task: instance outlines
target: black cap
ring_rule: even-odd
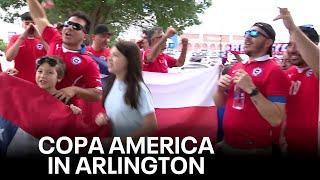
[[[268,35],[268,37],[274,41],[275,41],[275,38],[276,34],[273,28],[270,24],[261,22],[258,22],[253,25],[254,26],[259,27],[261,29]]]
[[[253,25],[254,26],[258,27],[264,31],[269,38],[273,40],[274,43],[276,34],[273,28],[270,24],[262,22],[258,22]],[[271,57],[272,55],[272,44],[269,50],[268,49],[268,53]]]
[[[107,26],[103,24],[100,24],[96,26],[94,30],[94,33],[92,34],[107,34],[112,35],[112,34],[109,30]]]
[[[304,26],[299,26],[299,28],[313,43],[318,44],[319,42],[319,35],[315,29],[314,29],[312,25],[302,25]]]
[[[26,12],[22,14],[21,13],[20,17],[22,21],[33,21],[33,20],[29,12]]]

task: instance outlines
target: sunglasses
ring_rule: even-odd
[[[48,63],[51,67],[52,65],[52,67],[57,65],[58,63],[59,62],[55,59],[47,56],[43,57],[40,57],[42,58],[38,59],[36,63],[37,67],[38,67],[43,64],[46,63]]]
[[[314,29],[313,28],[315,27],[311,24],[307,24],[305,25],[301,25],[301,27],[308,28]]]
[[[248,37],[256,38],[259,37],[261,35],[265,37],[266,38],[270,38],[268,37],[262,33],[256,30],[247,30],[249,31],[245,31],[245,35],[243,36]]]
[[[304,31],[308,31],[314,29],[314,26],[312,24],[308,24],[306,25],[302,25],[298,27],[303,31],[306,30]]]
[[[73,29],[77,31],[83,30],[85,33],[85,30],[83,26],[81,24],[70,21],[65,21],[63,25],[63,27],[67,27],[71,26],[72,28]]]

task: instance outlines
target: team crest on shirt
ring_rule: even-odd
[[[71,57],[73,58],[71,59],[73,64],[76,65],[80,64],[82,62],[80,57],[74,56],[75,57]]]
[[[308,69],[310,70],[306,71],[306,76],[309,77],[313,74],[313,73],[312,69]]]
[[[103,60],[106,60],[106,58],[107,57],[103,56],[98,57]]]
[[[163,58],[162,58],[158,61],[162,64],[165,64],[165,66],[168,66],[167,60]]]
[[[257,76],[261,74],[262,72],[262,68],[258,67],[256,68],[254,68],[252,72],[253,77],[254,76]]]
[[[44,47],[44,45],[40,43],[36,45],[36,47],[38,50],[42,50]]]

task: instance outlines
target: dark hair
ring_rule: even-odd
[[[94,30],[93,34],[97,35],[98,34],[106,34],[104,33],[111,35],[113,34],[109,31],[109,28],[105,25],[104,24],[100,24],[96,26]]]
[[[56,25],[56,29],[60,31],[63,29],[64,24],[62,22],[58,22],[54,25]]]
[[[313,26],[309,25],[305,25],[303,26],[299,26],[299,28],[313,43],[318,44],[319,42],[319,35],[315,29],[314,30]]]
[[[55,67],[57,72],[58,78],[63,78],[66,72],[66,66],[62,60],[58,57],[52,56],[44,56],[40,58],[36,61],[36,71],[42,64],[47,63],[52,67]]]
[[[135,109],[137,109],[138,106],[140,102],[139,101],[140,92],[141,92],[140,82],[144,83],[142,75],[141,64],[141,60],[140,51],[138,47],[134,42],[126,41],[119,41],[115,44],[114,48],[115,46],[126,58],[128,63],[127,68],[127,73],[124,81],[127,86],[126,92],[124,98],[125,103]],[[111,89],[116,78],[114,74],[110,74],[107,79],[103,94],[102,103],[103,105]]]
[[[22,21],[33,21],[33,20],[29,12],[24,12],[26,13],[23,13],[20,17]]]
[[[149,35],[150,33],[148,29],[144,29],[143,28],[142,33],[146,35],[145,39],[146,38],[148,42],[149,47],[151,43],[151,36]]]
[[[91,25],[91,21],[87,14],[83,13],[85,12],[77,11],[79,12],[76,12],[70,15],[69,18],[72,17],[76,17],[81,19],[85,21],[86,23],[86,25],[84,27],[85,32],[89,34]]]
[[[143,29],[142,32],[142,33],[147,35],[148,34],[148,30],[147,29]]]

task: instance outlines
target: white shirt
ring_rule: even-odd
[[[143,124],[144,117],[148,114],[154,112],[154,106],[151,94],[145,85],[140,81],[141,92],[140,92],[138,108],[134,109],[129,105],[125,103],[124,97],[127,87],[127,85],[122,81],[116,79],[104,103],[105,108],[108,116],[112,122],[113,136],[118,136],[123,137],[127,136],[131,133],[140,128]]]

